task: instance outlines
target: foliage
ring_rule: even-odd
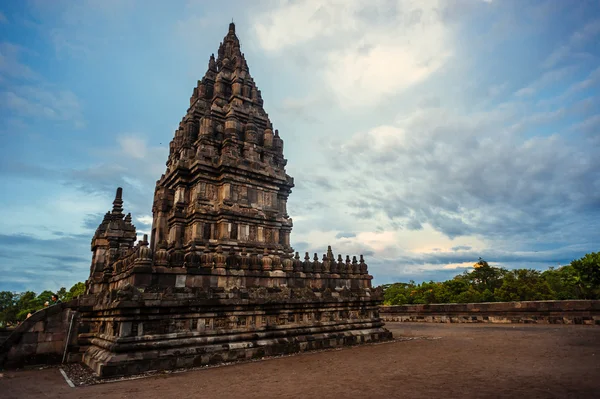
[[[78,282],[71,287],[69,291],[65,293],[64,298],[59,295],[59,299],[63,301],[68,301],[77,297],[85,293],[85,284],[82,282]]]
[[[587,254],[582,258],[578,260],[574,260],[571,264],[577,272],[584,295],[591,298],[596,298],[600,293],[600,252],[596,253]]]
[[[472,270],[466,271],[450,280],[439,282],[430,281],[417,284],[413,281],[406,283],[387,284],[383,286],[384,292],[384,304],[389,305],[443,303],[459,303],[548,300],[585,299],[600,299],[600,253],[591,253],[578,260],[574,260],[571,264],[557,268],[551,267],[547,270],[542,272],[531,269],[521,269],[509,270],[502,268],[493,267],[481,259],[474,266]]]
[[[0,327],[4,327],[14,325],[27,318],[27,314],[32,314],[45,307],[46,302],[51,303],[53,292],[45,290],[38,295],[35,292],[29,291],[18,293],[7,291],[0,291]],[[79,282],[74,285],[68,291],[63,287],[58,290],[56,294],[61,301],[69,301],[84,293],[85,289],[85,283]]]

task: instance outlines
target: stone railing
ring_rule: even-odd
[[[381,319],[388,322],[421,322],[454,323],[529,323],[552,324],[577,324],[600,325],[600,300],[567,300],[563,301],[531,301],[487,303],[410,305],[390,306],[380,306]]]
[[[67,343],[67,336],[71,342],[75,342],[77,334],[75,326],[70,338],[69,331],[72,317],[76,316],[76,312],[72,308],[76,301],[68,303],[62,303],[39,310],[17,326],[12,332],[0,345],[0,368],[16,368],[31,365],[61,363]]]

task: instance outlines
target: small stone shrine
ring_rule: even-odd
[[[290,245],[292,221],[287,212],[286,202],[295,183],[286,173],[282,139],[263,108],[261,94],[251,76],[232,22],[216,57],[211,55],[206,74],[193,90],[188,111],[180,123],[170,144],[166,171],[157,182],[154,196],[152,234],[136,244],[136,230],[130,214],[123,214],[122,188],[117,189],[112,211],[106,214],[92,240],[92,261],[86,296],[81,298],[78,311],[81,326],[78,339],[83,361],[102,377],[137,374],[141,372],[203,365],[390,339],[392,334],[383,327],[378,308],[382,300],[382,290],[373,290],[364,257],[335,255],[330,246],[322,256],[294,253]]]

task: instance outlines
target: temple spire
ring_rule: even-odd
[[[208,70],[216,72],[217,71],[217,67],[215,57],[212,53],[209,59]]]
[[[115,199],[113,202],[113,206],[112,213],[115,214],[122,214],[123,210],[122,189],[121,187],[117,187]]]

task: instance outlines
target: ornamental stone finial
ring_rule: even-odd
[[[122,214],[123,208],[122,193],[123,189],[119,186],[116,191],[116,195],[114,200],[113,202],[113,206],[112,213],[115,214]]]

